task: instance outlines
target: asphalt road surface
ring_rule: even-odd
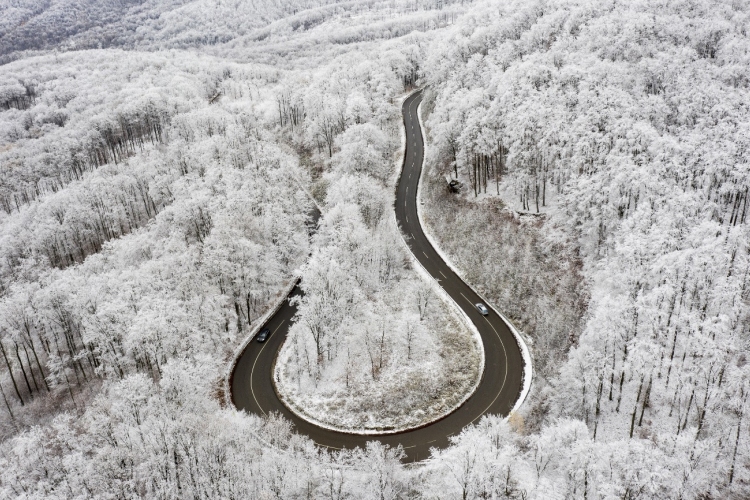
[[[273,317],[264,326],[270,329],[272,336],[264,343],[250,342],[236,363],[230,384],[232,401],[238,409],[262,415],[277,411],[291,421],[298,432],[307,435],[320,446],[336,449],[364,447],[368,441],[377,440],[393,446],[403,445],[407,461],[417,461],[429,457],[431,447],[445,448],[449,443],[449,437],[460,433],[461,429],[487,414],[507,415],[520,395],[523,383],[524,363],[520,349],[513,334],[503,320],[491,308],[488,316],[482,316],[473,305],[482,300],[445,263],[433,248],[422,231],[417,214],[417,188],[422,168],[424,149],[417,108],[421,100],[421,91],[404,100],[403,112],[406,135],[406,147],[403,170],[398,184],[395,208],[397,220],[410,249],[427,271],[433,276],[476,326],[481,335],[485,351],[485,369],[479,388],[460,408],[437,422],[418,429],[390,435],[368,436],[336,432],[318,427],[299,418],[287,409],[277,396],[272,384],[272,366],[276,353],[281,346],[296,310],[287,299]],[[288,298],[303,294],[296,286]]]

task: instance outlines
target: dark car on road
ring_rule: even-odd
[[[259,332],[257,336],[257,341],[260,343],[265,342],[270,335],[270,330],[267,328],[265,328]]]
[[[489,313],[489,312],[486,306],[482,303],[477,303],[475,305],[477,309],[483,316],[487,316]]]

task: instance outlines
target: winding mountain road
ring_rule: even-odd
[[[336,449],[364,447],[368,441],[377,440],[393,446],[403,445],[406,455],[405,460],[411,462],[428,458],[432,447],[444,448],[448,445],[450,436],[458,434],[464,427],[476,421],[485,414],[508,415],[519,397],[523,386],[524,362],[520,347],[505,321],[491,309],[488,316],[482,316],[473,305],[483,300],[446,265],[427,239],[419,222],[417,211],[417,190],[423,162],[424,146],[417,110],[422,97],[420,91],[409,96],[403,104],[403,114],[406,133],[406,147],[403,169],[397,188],[395,208],[396,217],[408,246],[421,264],[468,316],[476,326],[484,343],[485,357],[485,370],[479,386],[474,394],[457,410],[434,423],[418,429],[394,434],[371,436],[342,433],[321,428],[299,418],[285,407],[274,390],[272,379],[272,367],[276,353],[282,344],[296,310],[287,298],[276,314],[263,325],[271,330],[271,337],[264,343],[250,342],[237,360],[230,381],[231,398],[237,409],[262,415],[277,411],[293,423],[297,431],[308,436],[319,445]],[[296,286],[288,299],[303,293]]]

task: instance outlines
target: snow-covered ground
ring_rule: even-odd
[[[174,498],[587,498],[750,499],[748,316],[750,292],[748,131],[750,7],[742,0],[694,0],[679,2],[479,0],[475,2],[391,0],[256,2],[201,0],[116,2],[108,0],[15,0],[0,7],[0,348],[0,498]],[[309,254],[317,252],[317,276],[356,255],[398,264],[399,246],[377,222],[389,207],[375,193],[393,171],[379,153],[396,149],[395,99],[418,78],[433,95],[433,112],[427,119],[441,177],[454,159],[467,189],[459,197],[446,194],[444,177],[424,179],[426,218],[441,247],[467,280],[533,339],[534,389],[514,419],[483,418],[419,468],[402,467],[398,451],[373,443],[363,451],[323,452],[278,417],[259,419],[222,406],[222,375],[234,350]],[[355,288],[331,274],[331,291],[356,290],[364,332],[333,317],[342,341],[322,348],[320,389],[339,366],[348,333],[361,353],[356,368],[373,378],[367,341],[394,348],[375,375],[384,381],[405,347],[376,338],[381,308],[398,312],[388,290],[418,282],[406,275],[372,278],[379,267],[367,262]],[[309,174],[317,200],[343,201],[323,240],[310,247],[304,222],[308,198],[291,179]],[[473,197],[467,171],[477,157],[503,158],[508,169],[500,194]],[[547,176],[548,201],[536,217],[536,186]],[[438,345],[441,331],[424,335]]]

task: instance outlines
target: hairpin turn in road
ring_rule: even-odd
[[[406,242],[416,259],[468,316],[480,333],[485,350],[485,366],[482,379],[476,391],[463,405],[447,416],[429,425],[401,433],[375,436],[344,433],[321,428],[297,417],[279,399],[274,389],[272,371],[274,359],[285,338],[296,309],[288,300],[303,293],[297,285],[280,308],[264,325],[272,333],[264,343],[250,342],[237,360],[230,379],[231,398],[236,408],[260,415],[278,412],[293,423],[297,432],[307,435],[320,446],[336,449],[364,447],[368,441],[377,440],[392,446],[402,445],[406,454],[405,460],[412,462],[428,458],[432,447],[442,448],[448,446],[450,436],[457,435],[465,426],[477,421],[485,414],[508,415],[523,391],[525,364],[521,349],[513,333],[503,319],[491,307],[484,316],[474,305],[485,301],[456,275],[433,248],[422,229],[417,212],[417,192],[424,156],[424,143],[417,110],[423,94],[418,90],[404,101],[402,110],[406,135],[403,169],[397,186],[395,208],[396,218]]]

